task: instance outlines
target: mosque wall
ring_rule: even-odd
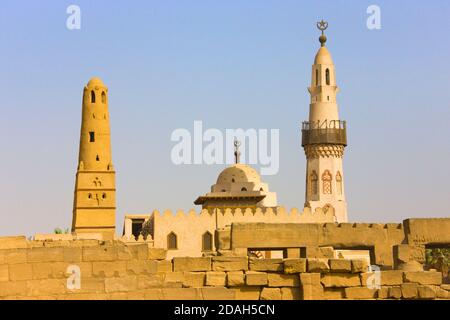
[[[216,243],[214,237],[215,231],[235,223],[257,222],[264,223],[310,223],[315,222],[319,223],[334,222],[334,213],[333,208],[327,208],[327,210],[319,208],[313,213],[308,207],[301,211],[295,208],[289,211],[282,207],[275,208],[261,208],[240,210],[240,208],[232,209],[222,209],[208,210],[204,209],[197,213],[194,209],[188,212],[178,211],[175,214],[170,210],[162,212],[155,211],[150,215],[149,220],[152,226],[152,235],[155,247],[167,249],[167,258],[188,256],[193,257],[199,257],[208,253],[210,245],[205,246],[204,237],[208,237],[207,233],[213,236],[211,247],[215,249]],[[168,248],[169,236],[176,235],[176,249]]]

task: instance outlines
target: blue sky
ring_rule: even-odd
[[[196,165],[176,166],[170,161],[171,133],[178,128],[193,129],[193,120],[202,120],[205,128],[251,128],[280,129],[280,169],[278,175],[263,177],[278,194],[279,203],[288,207],[303,207],[305,159],[300,143],[300,123],[308,118],[310,68],[319,45],[315,22],[323,18],[329,21],[327,45],[333,56],[340,93],[338,97],[341,118],[347,120],[349,145],[344,158],[344,171],[350,221],[398,222],[407,217],[450,216],[450,85],[450,44],[447,40],[450,29],[450,3],[446,1],[268,1],[8,1],[0,3],[0,147],[0,235],[51,233],[54,227],[70,227],[80,128],[82,88],[92,76],[100,76],[109,88],[109,103],[112,131],[113,160],[117,171],[117,224],[120,229],[124,213],[146,213],[156,209],[190,209],[196,197],[207,192],[224,165]],[[81,30],[68,30],[66,9],[71,3],[81,7]],[[367,30],[367,7],[373,3],[381,8],[381,30]]]

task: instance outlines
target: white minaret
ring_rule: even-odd
[[[302,131],[302,144],[304,148],[307,160],[306,175],[306,189],[305,206],[311,208],[313,212],[316,208],[331,205],[335,211],[335,218],[337,222],[347,222],[347,206],[345,198],[344,179],[342,160],[344,152],[344,148],[347,144],[346,137],[346,122],[339,120],[338,107],[336,100],[338,89],[335,79],[335,69],[330,52],[325,46],[326,38],[323,31],[328,28],[328,23],[323,20],[316,25],[323,32],[319,39],[321,46],[316,55],[312,69],[311,85],[308,89],[311,96],[309,115],[309,121],[303,122]]]

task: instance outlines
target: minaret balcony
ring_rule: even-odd
[[[347,145],[346,128],[346,122],[339,120],[331,120],[333,121],[315,122],[303,122],[302,127],[302,146],[310,145],[315,144],[326,144]]]

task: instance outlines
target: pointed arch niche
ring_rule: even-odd
[[[322,175],[323,193],[324,194],[332,194],[332,185],[331,187],[332,176],[329,170],[325,170],[323,174]]]

